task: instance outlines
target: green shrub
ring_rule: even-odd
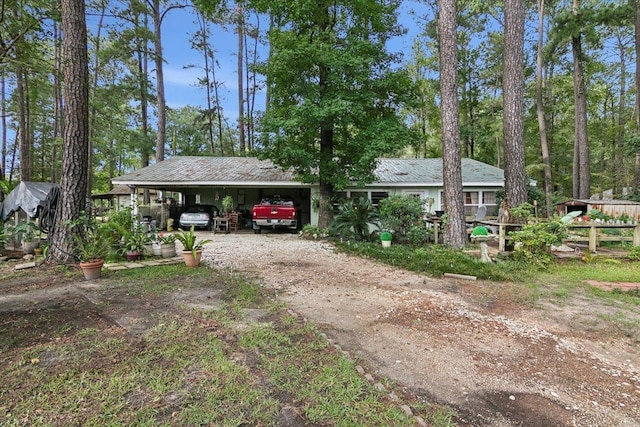
[[[380,234],[380,240],[383,241],[392,241],[392,234],[389,232],[385,231]]]
[[[539,265],[546,265],[553,259],[550,250],[551,245],[559,245],[567,236],[567,226],[561,221],[559,217],[555,216],[546,221],[529,223],[524,225],[520,231],[515,231],[508,234],[516,244],[515,256],[527,262]]]
[[[424,225],[414,226],[409,227],[407,233],[406,238],[410,244],[415,245],[420,245],[425,243],[428,241],[431,234],[431,230],[427,229]]]
[[[374,226],[375,228],[379,228],[377,211],[369,199],[362,197],[356,201],[349,199],[340,203],[338,207],[338,213],[334,218],[333,227],[337,234],[347,238],[353,237],[359,240],[364,240],[369,238],[371,234],[370,230],[370,226]]]
[[[627,256],[628,259],[634,261],[640,261],[640,248],[639,246],[635,246],[631,248],[628,253]]]
[[[330,228],[322,229],[314,225],[306,224],[303,228],[301,232],[302,237],[313,239],[326,238],[330,236],[332,231]]]
[[[417,197],[405,195],[393,196],[381,200],[379,204],[380,222],[383,229],[392,230],[399,240],[406,243],[413,243],[417,244],[426,241],[427,234],[418,231],[413,228],[417,227],[425,229],[423,222],[424,210],[424,201]]]

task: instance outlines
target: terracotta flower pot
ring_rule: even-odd
[[[200,250],[196,252],[196,256],[194,258],[192,251],[182,251],[183,259],[184,257],[185,265],[188,267],[196,267],[199,265],[201,258],[202,254],[202,250]]]
[[[143,256],[143,253],[140,251],[127,251],[126,256],[127,261],[134,261],[141,260]]]
[[[101,270],[105,260],[99,259],[97,260],[92,260],[84,262],[80,262],[80,268],[82,269],[84,276],[86,280],[91,280],[99,278],[101,275]]]

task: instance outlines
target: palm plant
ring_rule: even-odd
[[[191,251],[191,252],[195,258],[197,252],[202,249],[205,244],[212,241],[209,239],[202,239],[198,241],[197,237],[194,230],[194,226],[190,226],[192,227],[187,231],[182,231],[175,234],[175,238],[182,244],[184,251]]]
[[[340,236],[346,237],[353,236],[360,240],[364,240],[370,236],[370,227],[373,226],[379,230],[378,215],[377,211],[369,199],[362,197],[355,201],[351,199],[346,200],[339,204],[337,215],[334,217],[333,228]]]

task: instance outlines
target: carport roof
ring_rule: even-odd
[[[166,160],[113,179],[113,185],[125,184],[133,186],[161,188],[199,186],[293,186],[298,187],[311,185],[301,183],[290,170],[285,170],[275,165],[269,160],[262,160],[252,157],[175,156]],[[369,186],[443,186],[443,167],[442,158],[416,159],[380,158],[375,173],[377,181]],[[502,186],[504,181],[504,173],[502,169],[474,160],[464,158],[462,162],[462,177],[464,186]]]
[[[261,160],[251,157],[221,157],[199,156],[176,156],[113,179],[113,185],[124,184],[133,186],[154,187],[225,186],[243,186],[276,184],[282,186],[302,186],[300,182],[295,180],[291,171],[285,171],[268,160]]]

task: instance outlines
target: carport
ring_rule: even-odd
[[[166,160],[113,179],[113,185],[128,185],[131,189],[131,199],[134,212],[141,217],[149,216],[164,226],[168,218],[176,220],[182,206],[197,204],[211,204],[220,208],[223,198],[229,195],[233,198],[236,210],[250,219],[250,210],[263,196],[271,194],[286,194],[294,199],[300,210],[301,224],[312,223],[311,194],[312,184],[306,184],[296,180],[292,172],[278,167],[268,160],[261,160],[251,157],[223,157],[175,156]],[[136,192],[140,188],[155,189],[159,191],[158,197],[148,206],[140,206]],[[167,197],[168,192],[178,193],[179,197]]]

